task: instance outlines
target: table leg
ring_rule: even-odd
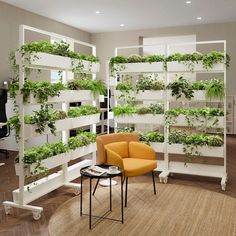
[[[111,178],[109,178],[110,182],[110,211],[112,211],[112,189]]]
[[[90,178],[90,190],[89,205],[89,229],[91,229],[92,221],[92,216],[91,218],[92,212],[92,178]]]
[[[121,220],[123,225],[124,221],[124,216],[123,201],[123,185],[122,174],[121,177],[121,215],[122,219]]]
[[[80,180],[81,185],[81,189],[80,200],[80,216],[82,216],[82,199],[83,185],[83,179],[82,174],[80,178],[82,179],[80,179],[81,181]]]

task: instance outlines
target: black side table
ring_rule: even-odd
[[[117,221],[121,222],[123,225],[124,221],[124,217],[123,202],[123,170],[119,168],[119,173],[112,174],[106,173],[103,174],[99,176],[93,175],[85,171],[89,167],[85,167],[80,170],[81,178],[81,186],[80,205],[80,216],[85,215],[87,214],[83,214],[82,209],[83,204],[82,200],[83,194],[83,178],[85,177],[89,178],[90,183],[89,198],[89,229],[93,228],[92,227],[92,217],[98,218],[98,220],[102,219],[106,219],[110,220]],[[97,181],[94,192],[95,192],[97,185],[100,179],[109,179],[110,181],[110,187],[109,185],[110,191],[110,208],[107,212],[102,215],[104,216],[96,216],[92,215],[92,181],[93,179],[97,179]],[[120,176],[121,186],[121,219],[117,219],[105,217],[106,214],[112,212],[112,186],[111,181],[113,177],[117,177],[115,176]],[[97,165],[100,167],[109,170],[109,165]]]

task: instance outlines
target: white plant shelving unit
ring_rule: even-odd
[[[162,172],[159,174],[160,182],[167,183],[168,177],[171,173],[177,173],[212,177],[221,178],[221,184],[222,190],[225,190],[227,178],[226,165],[226,99],[223,100],[224,117],[218,117],[219,120],[217,128],[221,128],[224,133],[224,146],[220,147],[199,147],[200,156],[214,157],[223,159],[223,165],[214,165],[202,164],[188,163],[186,167],[183,162],[175,162],[169,160],[169,154],[184,154],[183,149],[183,145],[177,144],[168,145],[169,127],[164,124],[164,118],[150,121],[144,118],[141,118],[136,115],[128,117],[129,116],[114,117],[111,112],[108,119],[114,119],[114,126],[116,129],[118,123],[135,124],[139,123],[148,124],[152,123],[164,125],[165,143],[152,143],[151,146],[158,152],[164,152],[164,161],[158,161],[158,166],[157,170]],[[114,89],[117,83],[117,74],[142,73],[162,73],[166,85],[169,83],[171,74],[178,73],[183,74],[192,72],[189,67],[184,64],[173,61],[174,62],[167,62],[167,67],[166,71],[161,63],[136,63],[118,64],[114,67],[117,69],[115,76],[111,77],[107,68],[107,81],[114,90],[115,107],[117,104],[117,99],[121,92]],[[148,91],[140,92],[137,94],[133,94],[136,100],[141,101],[147,101],[160,102],[164,104],[165,111],[170,110],[170,102],[175,102],[176,98],[172,96],[170,90],[166,90],[164,91]],[[194,73],[222,73],[224,77],[224,83],[226,88],[226,68],[225,63],[219,63],[213,66],[213,68],[206,70],[201,62],[194,65]],[[176,44],[169,44],[163,45],[166,50],[165,57],[169,56],[170,46],[181,46],[194,44],[198,45],[217,44],[223,45],[224,52],[226,52],[226,41],[222,40],[220,41],[208,41],[192,43]],[[205,91],[194,91],[194,97],[189,102],[207,102]],[[187,126],[186,118],[181,114],[177,119],[175,126]],[[136,46],[120,47],[115,49],[115,56],[118,55],[117,51],[121,49],[138,49],[144,47],[141,45]],[[209,120],[203,125],[207,127],[212,125],[212,121]],[[186,98],[181,98],[176,101],[187,102]],[[196,123],[195,126],[202,126],[202,123]],[[158,45],[149,45],[153,47]],[[211,102],[220,102],[215,100]],[[108,121],[108,127],[109,125],[109,120]],[[132,97],[132,92],[130,94]]]
[[[37,206],[29,205],[29,203],[46,194],[62,186],[71,187],[75,190],[75,194],[80,193],[80,184],[70,182],[81,176],[80,175],[80,168],[96,163],[96,145],[95,143],[43,160],[41,164],[49,170],[58,166],[62,166],[61,170],[27,185],[25,185],[25,175],[35,168],[35,164],[30,165],[25,171],[23,160],[26,140],[38,136],[33,125],[24,125],[24,115],[26,106],[37,105],[37,101],[31,93],[28,103],[23,103],[23,97],[20,93],[18,96],[19,115],[21,123],[20,139],[19,144],[19,163],[16,167],[16,172],[19,177],[19,189],[13,190],[13,201],[4,201],[3,204],[4,205],[6,214],[9,214],[12,207],[24,209],[32,211],[34,220],[40,219],[43,208]],[[19,65],[19,78],[20,90],[23,86],[24,82],[24,66],[31,68],[46,70],[52,70],[56,69],[65,71],[65,77],[63,80],[64,84],[69,79],[73,79],[72,66],[72,59],[65,57],[47,54],[45,53],[37,53],[37,59],[28,64],[18,55],[16,55],[17,61]],[[84,116],[76,118],[69,118],[57,121],[56,124],[57,132],[62,132],[62,142],[67,143],[69,136],[69,130],[85,126],[90,124],[90,131],[96,132],[96,125],[100,120],[100,113],[94,115]],[[48,103],[58,103],[62,105],[62,110],[66,112],[68,111],[70,102],[85,102],[95,106],[98,98],[94,98],[90,91],[72,91],[62,91],[61,92],[59,97],[49,97]],[[90,44],[60,35],[23,25],[19,25],[19,46],[25,45],[25,32],[28,31],[45,35],[52,37],[66,39],[67,42],[71,44],[78,44],[92,48],[92,54],[96,56],[96,49],[95,45]],[[96,80],[96,74],[99,70],[99,64],[83,61],[84,67],[83,73],[88,73],[92,74],[92,78]],[[79,159],[79,158],[88,154],[92,154],[92,159],[87,159],[68,166],[68,161]],[[44,134],[49,134],[50,130],[46,129]],[[73,64],[74,65],[78,62],[74,59]]]

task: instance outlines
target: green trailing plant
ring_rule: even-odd
[[[60,91],[65,89],[65,86],[60,82],[52,84],[49,82],[44,81],[42,82],[33,82],[29,80],[26,80],[22,89],[21,92],[23,95],[23,99],[26,103],[29,97],[30,93],[32,93],[39,103],[43,103],[47,101],[49,96],[50,97],[58,96],[60,95]]]
[[[151,114],[155,115],[158,114],[164,114],[164,110],[163,105],[155,104],[151,104],[150,106],[146,107],[145,106],[141,107],[134,107],[129,105],[113,107],[112,111],[113,109],[114,116],[131,115],[135,113],[140,114],[138,115]]]
[[[213,79],[212,81],[211,79],[206,87],[206,95],[209,100],[215,99],[218,98],[222,100],[225,95],[225,91],[224,82],[221,80],[217,79]]]
[[[132,82],[132,76],[125,75],[123,82],[117,84],[116,89],[117,90],[121,91],[120,95],[118,97],[118,101],[121,103],[132,105],[136,104],[135,103],[135,98],[134,93],[131,92],[135,90],[135,87]]]
[[[117,55],[119,56],[113,57],[111,58],[109,63],[110,69],[112,73],[113,74],[120,71],[124,70],[126,68],[124,64],[127,63],[128,63],[128,58],[125,57],[121,55]]]
[[[230,59],[230,58],[227,54],[225,59],[225,53],[220,51],[212,51],[206,54],[203,54],[199,52],[195,52],[191,54],[183,54],[177,53],[173,54],[166,58],[166,61],[177,61],[184,64],[193,72],[194,70],[195,63],[199,63],[201,60],[203,64],[203,67],[207,70],[212,69],[215,64],[220,63],[225,63],[227,67],[229,67]]]
[[[80,148],[80,147],[89,145],[90,143],[94,143],[96,140],[96,136],[98,136],[94,133],[82,131],[79,131],[75,137],[72,137],[68,139],[68,148],[71,150],[75,150],[76,148]]]
[[[68,117],[73,118],[83,116],[89,115],[96,114],[100,112],[98,108],[94,106],[89,105],[85,105],[83,106],[77,107],[73,107],[68,110]]]
[[[150,63],[157,62],[163,62],[165,61],[165,57],[162,55],[150,55],[144,56],[136,55],[132,55],[128,57],[122,56],[123,55],[119,55],[110,59],[110,64],[111,72],[118,72],[123,70],[126,68],[124,64],[127,63],[139,63],[146,62]],[[119,65],[119,66],[117,65],[118,63]],[[116,64],[116,68],[115,66]]]
[[[30,70],[28,67],[31,63],[39,59],[37,55],[37,53],[41,52],[44,53],[72,58],[71,64],[72,66],[72,70],[75,72],[81,72],[84,68],[84,64],[83,66],[82,60],[90,61],[90,65],[89,70],[91,70],[92,64],[92,62],[98,63],[100,61],[99,60],[96,56],[90,55],[79,54],[79,53],[69,50],[69,44],[62,41],[58,43],[58,42],[51,43],[48,41],[37,41],[39,42],[34,42],[23,45],[18,49],[12,52],[11,53],[9,58],[12,69],[14,74],[13,77],[14,81],[19,79],[19,67],[16,63],[15,53],[18,52],[20,53],[21,57],[24,57],[25,63],[23,66],[23,68],[26,73],[26,78],[30,74]],[[40,70],[37,71],[40,72]]]
[[[134,127],[118,127],[116,130],[117,133],[130,133],[134,132]]]
[[[154,54],[156,55],[148,55],[143,57],[143,62],[147,62],[151,63],[156,62],[163,62],[165,61],[165,57],[164,55],[160,55]]]
[[[19,142],[20,138],[20,132],[21,126],[19,118],[19,114],[17,113],[16,115],[12,117],[7,121],[7,125],[9,126],[11,130],[15,130],[15,138],[17,143]]]
[[[124,106],[117,106],[112,108],[112,109],[114,116],[130,115],[134,114],[134,112],[135,114],[137,110],[136,107],[130,106],[131,105],[126,105]]]
[[[184,95],[186,99],[191,100],[191,99],[194,95],[194,91],[191,85],[187,80],[182,77],[184,76],[181,76],[175,80],[167,85],[167,89],[170,89],[171,91],[171,95],[176,97],[176,99],[178,99],[182,97],[182,95]]]
[[[184,115],[187,122],[189,128],[190,128],[194,127],[194,123],[198,121],[204,126],[206,122],[207,121],[213,118],[214,118],[214,122],[213,120],[212,125],[213,127],[217,125],[219,121],[218,117],[220,117],[224,116],[224,112],[223,109],[217,108],[174,108],[165,112],[165,120],[167,125],[172,125],[176,123],[177,121],[177,117],[180,115]]]
[[[138,55],[132,55],[128,57],[128,63],[140,63],[144,61],[142,56]]]
[[[208,81],[196,81],[192,83],[192,89],[195,90],[206,90],[208,83]]]
[[[116,89],[117,90],[123,91],[128,93],[130,90],[134,90],[135,88],[132,82],[132,76],[130,76],[126,75],[126,76],[123,80],[123,82],[117,84]]]
[[[163,81],[156,79],[158,78],[153,79],[151,76],[147,76],[141,75],[138,81],[137,80],[136,88],[137,94],[139,91],[150,90],[163,90],[165,89],[165,85]]]
[[[194,156],[198,156],[201,155],[200,150],[199,152],[199,147],[205,146],[214,147],[218,147],[223,146],[224,142],[222,137],[219,135],[200,134],[195,134],[187,135],[185,132],[177,130],[178,131],[174,131],[170,132],[169,137],[169,144],[183,144],[183,151],[185,154],[185,165],[193,160]]]
[[[152,142],[156,142],[163,143],[164,141],[164,135],[157,131],[148,131],[150,132],[143,133],[139,133],[139,140],[142,142],[149,144]]]
[[[48,128],[49,126],[51,133],[55,135],[56,128],[55,125],[55,120],[56,114],[51,112],[50,111],[51,105],[45,104],[47,105],[41,105],[41,109],[38,111],[34,111],[34,113],[31,117],[27,116],[25,118],[25,123],[30,124],[34,124],[38,127],[34,130],[38,133],[41,134],[43,134],[47,126]]]
[[[82,79],[76,79],[72,80],[67,83],[67,88],[71,90],[91,90],[92,93],[95,98],[96,98],[100,95],[104,95],[106,92],[106,87],[105,83],[101,80],[93,80],[86,78]]]

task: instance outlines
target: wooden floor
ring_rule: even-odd
[[[42,217],[39,221],[34,221],[30,212],[18,209],[14,209],[11,215],[6,216],[2,205],[0,205],[0,235],[13,236],[43,235],[48,236],[48,224],[51,217],[56,211],[56,209],[68,200],[72,199],[74,196],[72,189],[61,188],[33,202],[32,205],[41,206],[45,209],[44,210]],[[196,187],[202,191],[207,190],[208,196],[213,197],[209,192],[223,194],[224,197],[230,197],[229,199],[236,200],[236,156],[235,158],[236,150],[236,138],[230,136],[227,140],[227,163],[229,179],[226,192],[222,192],[220,186],[220,179],[198,177],[196,176],[175,175],[169,179],[167,188],[163,185],[158,184],[159,191],[168,189],[170,195],[172,195],[171,190],[176,191],[185,187],[189,187],[193,186]],[[13,152],[9,160],[5,160],[4,156],[0,154],[0,162],[6,162],[6,165],[0,167],[0,202],[12,199],[12,190],[18,187],[17,177],[15,176],[14,163],[14,155]],[[150,183],[150,176],[145,176],[140,179],[132,178],[131,183],[136,183],[139,181]],[[223,210],[225,206],[224,204],[216,201],[216,206],[221,205]],[[224,227],[228,227],[227,222],[225,222]],[[222,198],[226,202],[228,198]],[[184,212],[180,213],[184,215]],[[184,228],[184,225],[180,226]]]

